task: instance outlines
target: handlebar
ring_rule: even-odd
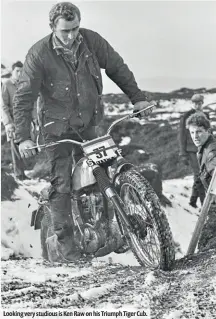
[[[70,139],[65,139],[54,142],[53,142],[46,144],[40,144],[39,145],[38,140],[37,138],[36,146],[34,146],[30,148],[28,148],[29,150],[36,149],[40,150],[41,148],[45,148],[50,147],[63,143],[69,143],[78,145],[82,145],[84,143],[80,142]]]
[[[104,135],[110,135],[111,132],[114,127],[115,126],[122,121],[128,119],[136,117],[139,114],[146,111],[147,110],[153,108],[155,105],[156,104],[152,104],[147,107],[139,111],[135,112],[131,114],[127,114],[126,116],[121,117],[121,118],[114,121],[109,127],[106,134]],[[54,142],[52,142],[48,144],[39,145],[38,142],[38,138],[37,141],[37,145],[27,149],[38,149],[50,147],[63,143],[69,143],[78,145],[82,146],[83,142],[79,142],[75,140],[69,139],[65,139]]]
[[[127,114],[127,115],[121,118],[114,121],[110,126],[107,131],[107,135],[109,135],[114,126],[121,122],[121,121],[131,118],[135,117],[139,114],[145,111],[154,107],[155,105],[156,104],[152,104],[147,107],[139,111],[135,112],[131,114]]]

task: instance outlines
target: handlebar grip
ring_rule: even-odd
[[[152,104],[147,107],[141,110],[133,110],[133,117],[141,118],[142,117],[142,113],[144,113],[144,115],[149,115],[152,111],[152,110],[155,106],[155,104]],[[145,114],[146,113],[148,114]]]
[[[133,110],[133,117],[135,117],[135,118],[141,118],[142,117],[141,112],[137,113],[137,111]],[[137,113],[137,114],[136,113]]]

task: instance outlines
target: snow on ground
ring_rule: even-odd
[[[200,206],[200,201],[197,202],[198,207],[196,209],[188,205],[191,192],[193,182],[193,178],[194,177],[190,176],[183,179],[177,179],[167,180],[163,182],[163,192],[166,197],[169,198],[172,203],[172,207],[167,207],[166,210],[167,216],[174,236],[174,240],[180,244],[183,255],[186,253],[195,225],[198,218]]]
[[[165,112],[184,112],[192,108],[192,102],[189,100],[179,99],[175,99],[177,100],[166,101],[168,100],[161,101],[160,104]],[[208,94],[203,94],[204,98],[204,105],[206,105],[210,103],[216,102],[216,93],[206,93]],[[214,110],[216,110],[216,104],[209,106]],[[157,110],[158,112],[158,107]],[[160,111],[160,108],[159,109]]]
[[[40,230],[34,230],[30,225],[32,211],[38,208],[37,200],[28,192],[34,193],[33,192],[39,193],[43,187],[45,187],[48,183],[44,181],[33,180],[29,180],[24,182],[15,192],[14,196],[17,200],[13,201],[5,201],[1,202],[1,238],[2,242],[1,249],[1,256],[2,260],[6,260],[15,253],[17,255],[23,255],[28,257],[41,258],[40,237]],[[129,264],[134,266],[139,265],[137,261],[131,252],[128,252],[123,255],[120,255],[113,253],[108,256],[97,258],[98,261],[106,261],[110,263],[121,263],[127,265]]]
[[[9,256],[14,253],[39,258],[41,253],[40,246],[39,230],[35,231],[30,225],[31,217],[31,212],[38,208],[37,201],[30,193],[39,193],[42,188],[48,183],[44,181],[32,180],[24,181],[15,192],[16,201],[3,201],[1,204],[1,212],[2,254],[2,259],[8,259]],[[182,254],[177,255],[179,257],[185,254],[198,217],[199,210],[191,207],[188,204],[193,180],[191,176],[181,179],[167,180],[163,182],[163,193],[172,201],[172,207],[166,207],[165,211],[167,215],[175,241],[180,244]],[[118,254],[113,253],[108,256],[98,258],[98,260],[109,262],[110,264],[115,263],[121,263],[127,265],[135,266],[139,264],[131,252],[126,252],[128,253],[118,255]]]
[[[173,99],[169,101],[164,100],[159,101],[159,105],[154,108],[152,112],[152,115],[146,118],[141,119],[135,118],[129,119],[129,121],[137,122],[141,125],[145,125],[150,122],[158,123],[156,121],[168,121],[172,125],[174,129],[177,127],[181,113],[190,110],[192,106],[190,99],[186,100],[182,99]],[[105,103],[105,114],[108,116],[124,116],[132,113],[133,108],[132,104],[127,105],[123,104],[113,104]],[[209,114],[211,121],[212,128],[216,128],[216,122],[215,117],[216,111],[216,93],[211,94],[209,93],[207,94],[203,94],[204,98],[204,105],[211,103],[215,103],[209,106]],[[164,126],[164,123],[159,123],[160,126]],[[125,137],[122,141],[124,144],[124,139],[129,137]]]
[[[170,101],[164,100],[160,100],[160,107],[155,107],[152,112],[155,117],[153,118],[148,119],[150,120],[170,120],[174,118],[179,118],[181,113],[191,109],[193,103],[189,100],[179,99],[174,99]],[[130,103],[128,108],[125,108],[124,104],[120,104],[110,105],[109,103],[105,103],[105,114],[108,115],[117,116],[132,113],[133,106]],[[211,94],[209,93],[207,94],[203,94],[204,98],[204,105],[206,105],[210,103],[216,102],[216,93]],[[214,104],[209,106],[213,111],[214,113],[216,110],[216,104]],[[144,122],[140,124],[145,124],[145,122]],[[216,123],[211,123],[215,125]]]
[[[102,317],[102,311],[122,311],[121,318],[128,318],[129,314],[123,315],[124,311],[131,311],[136,315],[130,315],[130,319],[141,318],[137,311],[149,313],[151,306],[151,316],[144,316],[150,319],[170,319],[203,318],[212,319],[216,300],[215,290],[216,282],[215,253],[210,251],[203,255],[194,255],[188,259],[180,260],[172,272],[150,271],[140,266],[131,252],[120,254],[113,253],[107,256],[95,259],[89,262],[78,262],[73,264],[63,265],[57,263],[51,264],[43,261],[39,258],[40,252],[39,232],[34,230],[29,226],[31,211],[37,207],[36,199],[28,192],[39,192],[47,183],[43,181],[31,180],[23,183],[15,193],[16,200],[9,202],[2,202],[1,216],[2,220],[2,237],[3,241],[2,258],[7,259],[5,252],[7,247],[18,254],[36,257],[32,259],[10,260],[2,261],[1,269],[2,301],[2,310],[10,312],[15,311],[28,311],[41,312],[41,318],[51,317],[56,318],[59,313],[72,313],[61,318],[72,316],[74,311],[83,312],[83,317],[87,319],[86,311],[97,311]],[[192,182],[192,176],[183,178],[164,181],[163,185],[164,193],[172,202],[172,206],[165,209],[176,242],[180,243],[182,252],[177,257],[184,255],[187,249],[197,218],[198,210],[189,207],[188,203]]]
[[[152,115],[146,118],[141,119],[135,118],[130,119],[129,121],[137,122],[141,125],[145,125],[150,122],[164,121],[168,121],[174,128],[178,125],[180,116],[182,112],[185,112],[192,108],[192,103],[190,100],[178,99],[172,99],[171,101],[163,100],[160,101],[159,105],[154,108],[152,112]],[[123,104],[114,104],[110,105],[109,103],[105,103],[105,114],[109,116],[124,116],[132,113],[133,108],[132,104],[127,105]],[[209,106],[209,114],[211,121],[212,128],[216,128],[216,122],[215,117],[216,111],[216,93],[211,94],[203,94],[205,100],[204,105],[211,103],[215,103]],[[163,127],[164,123],[161,123],[159,125]],[[123,137],[122,143],[125,142]],[[129,137],[124,137],[127,138]]]
[[[131,142],[131,138],[127,136],[126,137],[122,137],[122,139],[120,143],[119,142],[119,146],[123,146],[127,145]]]
[[[2,259],[6,259],[14,253],[17,255],[31,256],[36,258],[40,257],[41,253],[40,246],[40,234],[38,230],[36,231],[30,226],[31,218],[31,212],[38,208],[37,200],[29,193],[32,192],[38,192],[45,186],[46,182],[42,181],[34,180],[29,180],[20,185],[18,189],[15,190],[14,196],[15,200],[13,201],[5,201],[1,202],[1,238],[2,248],[1,255]]]
[[[85,312],[94,309],[102,315],[102,311],[122,311],[121,318],[140,318],[136,311],[148,311],[151,306],[151,316],[144,317],[150,319],[184,319],[188,318],[195,319],[207,318],[214,319],[216,297],[215,292],[215,254],[209,251],[203,255],[197,255],[188,260],[184,259],[182,264],[171,272],[149,271],[142,267],[134,267],[117,264],[111,265],[105,262],[93,262],[77,265],[72,264],[64,265],[43,263],[35,259],[29,260],[7,261],[2,264],[2,308],[11,311],[42,311],[41,316],[45,318],[45,313],[47,309],[51,317],[56,313],[67,311],[72,315],[74,310],[82,312],[84,317]],[[132,311],[134,315],[123,315],[123,311]]]

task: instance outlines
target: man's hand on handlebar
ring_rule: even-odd
[[[22,158],[28,158],[37,154],[36,149],[30,149],[36,146],[36,144],[31,140],[26,140],[22,142],[19,145],[19,151]]]
[[[151,105],[153,104],[146,101],[138,101],[140,102],[136,102],[134,105],[134,108],[133,113],[135,113],[142,110]],[[142,117],[147,116],[152,112],[153,108],[149,108],[149,109],[138,114],[137,116],[141,118]]]

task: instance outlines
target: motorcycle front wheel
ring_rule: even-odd
[[[126,213],[131,227],[130,231],[119,214],[117,214],[131,249],[140,264],[149,268],[154,269],[170,270],[172,268],[175,258],[175,251],[173,238],[167,218],[161,207],[158,197],[147,180],[134,169],[131,169],[120,174],[116,180],[115,185],[124,206],[124,210]]]

